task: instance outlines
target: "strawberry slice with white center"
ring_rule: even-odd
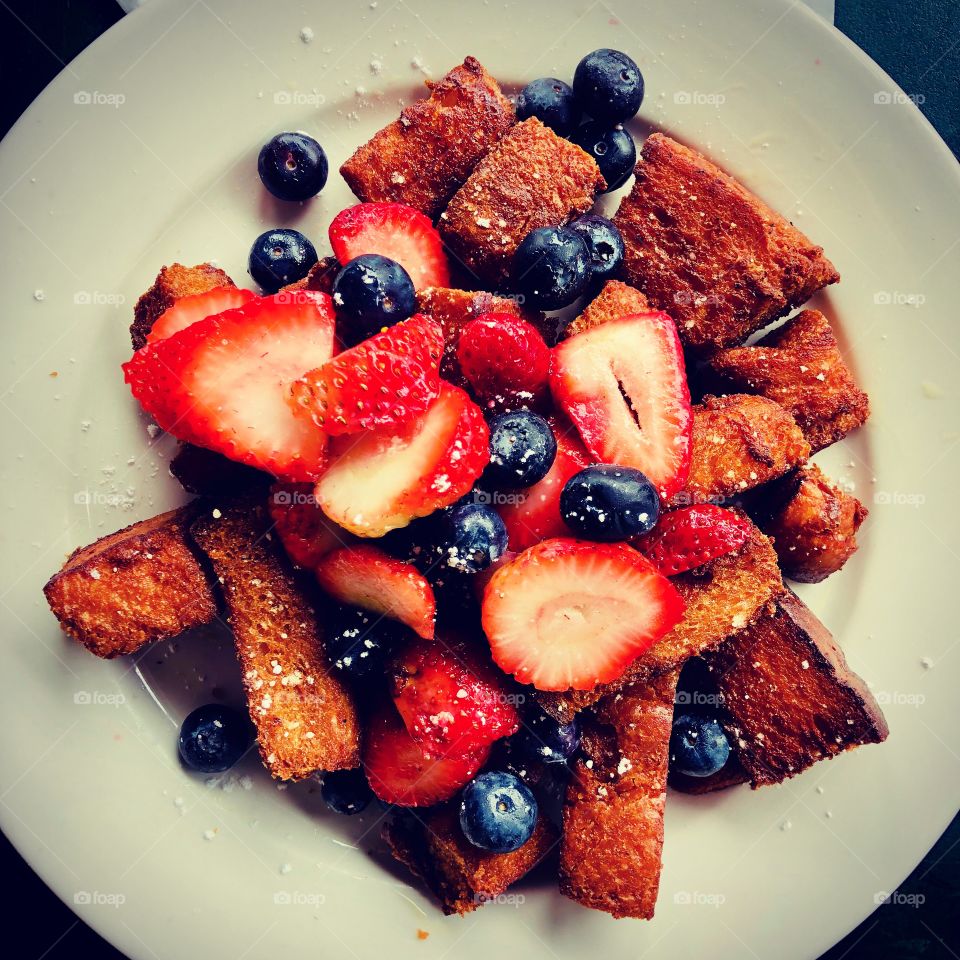
[[[342,266],[361,254],[378,254],[393,260],[405,268],[417,290],[429,287],[450,287],[449,267],[440,236],[430,219],[420,211],[400,203],[386,202],[359,203],[341,211],[332,221],[329,230],[329,237],[334,254]]]
[[[346,541],[352,540],[349,534],[328,519],[316,502],[313,483],[279,483],[272,484],[268,501],[268,509],[276,531],[288,556],[295,566],[312,571],[327,554],[345,545]]]
[[[296,414],[291,396],[291,384],[306,371],[329,361],[334,349],[334,316],[332,302],[328,295],[311,291],[296,291],[255,298],[240,307],[196,322],[168,338],[141,348],[124,367],[125,378],[135,396],[161,427],[178,438],[215,451],[237,461],[292,481],[316,480],[326,461],[327,435],[309,418]]]
[[[679,622],[686,606],[676,588],[636,551],[623,544],[603,544],[556,537],[528,549],[494,574],[484,592],[481,620],[496,664],[507,673],[544,691],[589,690],[620,677],[630,664]]]
[[[440,395],[423,414],[393,431],[378,430],[335,439],[331,445],[331,463],[316,485],[317,502],[331,520],[360,537],[377,537],[451,504],[469,491],[489,461],[489,432],[480,408],[460,389],[441,381]]]
[[[388,707],[373,717],[365,731],[362,762],[369,784],[374,794],[382,801],[406,807],[430,806],[451,798],[477,774],[489,755],[489,746],[457,759],[430,759],[425,757],[421,748],[408,732],[396,711]]]
[[[167,338],[203,319],[243,305],[257,296],[253,291],[231,286],[221,286],[205,292],[181,297],[156,320],[146,338],[147,343],[154,343]]]
[[[683,355],[674,322],[663,312],[645,312],[610,321],[567,339],[555,348],[551,364],[551,391],[577,428],[588,450],[598,461],[639,469],[650,479],[665,500],[684,487],[689,473],[692,416]]]
[[[408,626],[424,639],[432,639],[435,631],[436,603],[433,588],[418,570],[410,564],[395,558],[372,546],[360,545],[334,550],[319,561],[314,572],[320,587],[337,601],[390,617]]]

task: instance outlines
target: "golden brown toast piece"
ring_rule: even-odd
[[[678,668],[654,678],[648,685],[631,687],[599,703],[593,717],[584,717],[581,756],[574,765],[563,808],[563,830],[560,855],[560,891],[585,906],[620,917],[653,918],[660,878],[670,738]]]
[[[359,720],[350,694],[333,674],[324,653],[322,636],[315,612],[277,540],[269,533],[271,525],[262,498],[250,498],[207,513],[192,524],[191,534],[210,560],[221,585],[228,618],[234,636],[251,718],[255,725],[262,759],[273,776],[281,780],[302,779],[317,771],[359,767]]]
[[[728,638],[762,615],[766,605],[782,591],[782,580],[773,547],[768,538],[754,527],[747,542],[739,550],[670,579],[687,604],[684,617],[676,626],[636,660],[619,680],[598,687],[591,691],[535,692],[535,699],[549,713],[562,722],[569,722],[578,711],[629,685],[641,683],[681,666],[688,658],[716,648]]]
[[[153,284],[138,300],[134,309],[134,320],[130,328],[132,344],[135,351],[145,345],[147,336],[156,320],[181,297],[203,293],[221,286],[234,286],[232,279],[222,270],[208,263],[187,267],[177,262],[161,269]]]
[[[864,423],[869,415],[869,398],[859,387],[842,356],[835,336],[826,317],[817,310],[804,310],[752,346],[724,349],[710,359],[710,369],[738,391],[757,393],[777,402],[792,414],[815,452],[839,440]]]
[[[497,288],[505,283],[514,252],[526,235],[537,228],[564,224],[591,207],[597,192],[606,186],[596,162],[579,147],[558,136],[533,116],[516,125],[480,162],[440,216],[439,227],[442,237],[455,257],[484,283]]]
[[[385,824],[383,833],[394,857],[421,879],[440,904],[445,914],[463,915],[504,894],[508,888],[531,870],[548,855],[557,844],[557,829],[541,814],[530,840],[516,851],[504,854],[489,853],[474,846],[464,837],[459,825],[457,804],[451,803],[410,814],[396,816]]]
[[[766,398],[744,394],[732,394],[720,397],[707,397],[693,408],[690,474],[685,488],[672,498],[671,506],[681,506],[709,501],[725,501],[779,477],[806,461],[811,448],[793,418],[778,404]]]
[[[60,571],[45,584],[44,592],[50,606],[65,632],[100,657],[109,658],[132,653],[152,642],[173,637],[190,628],[211,622],[218,613],[212,578],[202,564],[187,532],[197,513],[192,505],[134,524],[73,552]]]
[[[311,290],[326,293],[332,296],[333,288],[333,283],[340,268],[340,264],[334,256],[328,256],[321,259],[310,268],[306,276],[301,279],[282,288],[285,291]]]
[[[842,490],[828,480],[817,465],[811,463],[777,483],[779,490],[768,495],[773,498],[786,497],[760,525],[771,536],[784,574],[792,580],[812,583],[819,582],[840,569],[857,550],[856,534],[869,512],[858,499]]]
[[[862,680],[849,669],[843,654],[822,622],[788,589],[779,596],[771,612],[725,644],[710,658],[739,762],[755,787],[779,782],[805,770],[815,762],[861,744],[883,742],[889,732],[881,710]]]
[[[427,82],[431,95],[404,108],[399,118],[377,133],[341,166],[340,172],[354,193],[363,201],[391,201],[407,204],[435,219],[481,159],[515,122],[515,110],[495,81],[475,58],[467,56],[462,65],[456,67],[437,82]]]
[[[609,321],[643,312],[650,309],[649,303],[644,295],[634,288],[618,280],[608,280],[597,295],[586,307],[564,330],[562,336],[566,338],[593,328]]]
[[[751,334],[806,301],[816,291],[840,278],[824,251],[739,183],[698,153],[657,132],[644,142],[632,192],[623,200],[614,220],[624,239],[626,250],[622,277],[643,292],[655,308],[671,313],[684,344],[700,354],[743,342]]]

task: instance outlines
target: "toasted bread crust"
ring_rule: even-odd
[[[711,658],[720,694],[739,760],[755,787],[780,782],[799,773],[817,761],[862,744],[883,742],[889,732],[880,708],[862,680],[851,671],[828,630],[792,592],[786,589],[777,599],[771,612],[722,646]]]
[[[454,255],[483,282],[497,288],[506,282],[513,253],[526,235],[537,228],[564,224],[591,207],[596,193],[606,185],[595,161],[582,149],[557,135],[533,116],[518,124],[487,154],[453,198],[439,220],[440,233]]]
[[[654,306],[673,315],[684,344],[700,354],[742,342],[752,333],[806,301],[814,292],[839,279],[839,274],[815,244],[743,186],[704,157],[658,132],[645,140],[632,191],[623,201],[614,219],[626,245],[623,278],[643,292]]]
[[[761,526],[771,536],[784,574],[793,581],[815,583],[838,571],[857,550],[856,534],[869,512],[857,498],[843,491],[829,481],[816,464],[807,464],[794,475],[785,478],[777,485],[787,488],[787,498]]]
[[[363,201],[392,201],[407,204],[435,219],[480,160],[515,122],[515,110],[495,81],[475,58],[468,57],[436,83],[428,83],[431,95],[404,108],[400,118],[378,132],[340,167],[340,172],[354,193]]]
[[[671,729],[678,670],[671,670],[653,679],[648,686],[631,687],[599,703],[594,716],[585,718],[581,757],[576,761],[565,799],[560,860],[560,891],[586,907],[605,911],[616,917],[653,918],[659,884]]]
[[[685,488],[672,498],[671,505],[680,506],[710,501],[717,502],[732,498],[781,476],[806,461],[811,448],[793,418],[778,404],[765,398],[744,394],[732,394],[720,397],[707,397],[693,408],[690,474]]]
[[[759,394],[777,402],[792,414],[815,452],[839,440],[864,423],[869,415],[869,398],[859,387],[843,358],[829,322],[823,314],[815,310],[804,310],[752,346],[726,349],[715,355],[710,362],[711,369],[737,390]]]
[[[261,755],[272,775],[281,780],[302,779],[317,771],[359,767],[359,722],[351,696],[337,678],[331,675],[316,615],[278,542],[269,534],[270,524],[262,498],[252,498],[206,514],[191,525],[191,534],[210,560],[221,585],[241,667],[250,715],[256,728]]]
[[[145,345],[147,336],[158,318],[179,298],[206,292],[222,286],[234,286],[232,279],[222,270],[209,263],[188,267],[178,263],[174,263],[161,269],[153,284],[138,300],[134,309],[134,320],[130,328],[132,344],[135,351]]]
[[[620,280],[609,280],[603,286],[599,293],[586,307],[563,331],[562,337],[566,338],[593,328],[609,321],[650,310],[648,299],[639,291]]]
[[[328,256],[321,259],[310,268],[306,276],[300,280],[282,287],[283,291],[291,291],[308,290],[321,292],[332,295],[333,289],[333,283],[340,268],[340,264],[334,256]]]
[[[202,565],[187,532],[196,515],[196,509],[190,505],[132,525],[75,551],[43,588],[49,605],[66,633],[100,657],[109,658],[132,653],[153,642],[178,635],[185,630],[211,622],[217,614],[217,603],[211,577]]]
[[[498,897],[546,857],[557,844],[557,830],[547,818],[541,815],[530,839],[518,850],[505,854],[494,854],[483,851],[468,842],[459,827],[457,804],[446,804],[420,812],[415,816],[398,816],[385,823],[383,834],[394,857],[421,879],[440,904],[445,914],[465,914]]]

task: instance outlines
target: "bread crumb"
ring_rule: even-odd
[[[417,939],[422,941],[427,939],[430,935],[428,931],[421,929],[417,929]]]

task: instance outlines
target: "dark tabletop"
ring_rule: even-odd
[[[915,95],[925,114],[954,152],[960,157],[960,0],[837,0],[835,24],[886,70],[906,93]],[[949,960],[960,960],[960,820],[959,816],[897,892],[904,895],[878,908],[875,913],[825,955],[821,960]],[[0,0],[0,136],[6,131],[60,69],[123,15],[114,0]],[[83,923],[47,889],[0,834],[0,875],[4,880],[3,915],[7,917],[4,954],[23,960],[75,960],[79,957],[118,960],[124,958]],[[21,932],[16,939],[8,932],[13,925]]]

